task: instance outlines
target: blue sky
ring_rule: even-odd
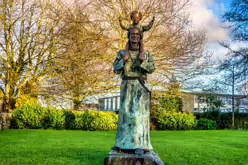
[[[231,2],[231,0],[218,0],[215,2],[220,3],[222,3],[226,6],[224,7],[229,7],[229,6]]]
[[[216,0],[214,7],[209,7],[209,9],[212,9],[215,14],[219,16],[221,16],[223,13],[224,12],[220,10],[224,7],[226,9],[228,9],[230,7],[231,1],[232,0]]]

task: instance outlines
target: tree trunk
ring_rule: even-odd
[[[237,98],[237,112],[240,113],[240,108],[241,100],[240,99],[242,98]]]
[[[200,100],[200,96],[197,96],[197,104],[198,114],[200,114],[200,102],[199,104]]]
[[[10,127],[11,120],[12,114],[10,113],[0,113],[0,130],[7,129],[11,128]]]
[[[235,121],[234,112],[234,91],[235,83],[234,85],[235,81],[234,77],[235,79],[234,75],[235,77],[234,73],[234,70],[233,68],[232,77],[232,128],[234,129],[235,124],[234,119]]]
[[[73,110],[74,110],[78,111],[81,106],[81,101],[79,97],[74,97],[72,101],[73,101]]]
[[[15,107],[16,101],[17,100],[13,98],[5,95],[2,100],[2,112],[10,112],[17,107]]]

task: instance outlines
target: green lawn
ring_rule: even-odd
[[[58,130],[12,130],[8,131],[0,131],[0,165],[26,165],[41,165],[45,164],[50,165],[56,164],[77,165],[99,165],[103,164],[104,157],[108,155],[110,148],[115,144],[115,132],[94,132]],[[248,165],[248,131],[169,131],[157,132],[153,131],[151,134],[151,139],[154,149],[159,155],[166,165],[227,165]]]

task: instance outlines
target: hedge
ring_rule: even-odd
[[[202,118],[198,121],[197,126],[196,130],[197,129],[200,130],[216,130],[217,126],[215,121],[203,118]]]
[[[16,109],[12,114],[11,124],[11,128],[24,129],[22,128],[33,129],[63,129],[78,130],[101,131],[112,131],[117,130],[118,122],[118,117],[115,113],[111,112],[105,112],[92,110],[80,111],[73,111],[67,110],[63,111],[52,108],[43,108],[39,106],[26,105],[19,109]],[[193,114],[180,113],[162,113],[162,111],[158,111],[153,113],[152,114],[152,121],[156,129],[161,130],[188,130],[196,128],[197,122]]]
[[[46,129],[50,128],[55,129],[72,129],[79,130],[102,131],[108,131],[117,130],[118,118],[116,114],[112,112],[104,112],[91,110],[83,111],[66,111],[58,110],[51,108],[43,108],[40,106],[32,106],[28,105],[16,110],[12,113],[11,126],[10,128],[23,129],[23,128],[34,129]]]
[[[196,118],[199,119],[203,118],[208,119],[215,121],[217,125],[217,129],[244,129],[248,129],[246,123],[248,123],[248,114],[246,113],[235,113],[234,116],[234,123],[235,127],[233,128],[232,127],[232,113],[221,113],[218,111],[211,111],[207,112],[199,114],[195,114]]]
[[[190,114],[178,112],[167,113],[166,111],[161,110],[157,110],[153,112],[151,117],[153,125],[153,129],[155,126],[155,129],[160,130],[190,130],[195,129],[195,128],[197,124],[197,120],[196,120],[194,115],[192,114]]]
[[[105,112],[92,110],[80,111],[61,110],[57,110],[53,108],[44,108],[40,106],[35,105],[26,105],[21,108],[14,110],[12,114],[12,118],[10,124],[10,128],[23,129],[23,128],[32,129],[69,129],[78,130],[101,131],[113,131],[117,130],[118,122],[118,116],[113,112]],[[178,112],[167,113],[164,109],[158,109],[152,111],[151,115],[152,123],[152,128],[159,130],[180,130],[203,129],[216,129],[216,123],[217,125],[217,129],[232,129],[232,113],[227,113],[209,112],[201,114],[197,116],[199,121],[196,120],[196,115]],[[235,113],[235,129],[248,129],[248,114]],[[209,121],[205,120],[208,119]]]

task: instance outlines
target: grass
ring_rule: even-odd
[[[115,140],[115,132],[93,132],[60,130],[11,130],[7,131],[0,131],[0,165],[63,165],[99,165],[103,164],[104,158],[108,155],[110,148],[114,146]],[[244,165],[248,165],[248,131],[165,131],[161,132],[153,131],[151,134],[151,139],[155,152],[157,152],[166,165]]]

